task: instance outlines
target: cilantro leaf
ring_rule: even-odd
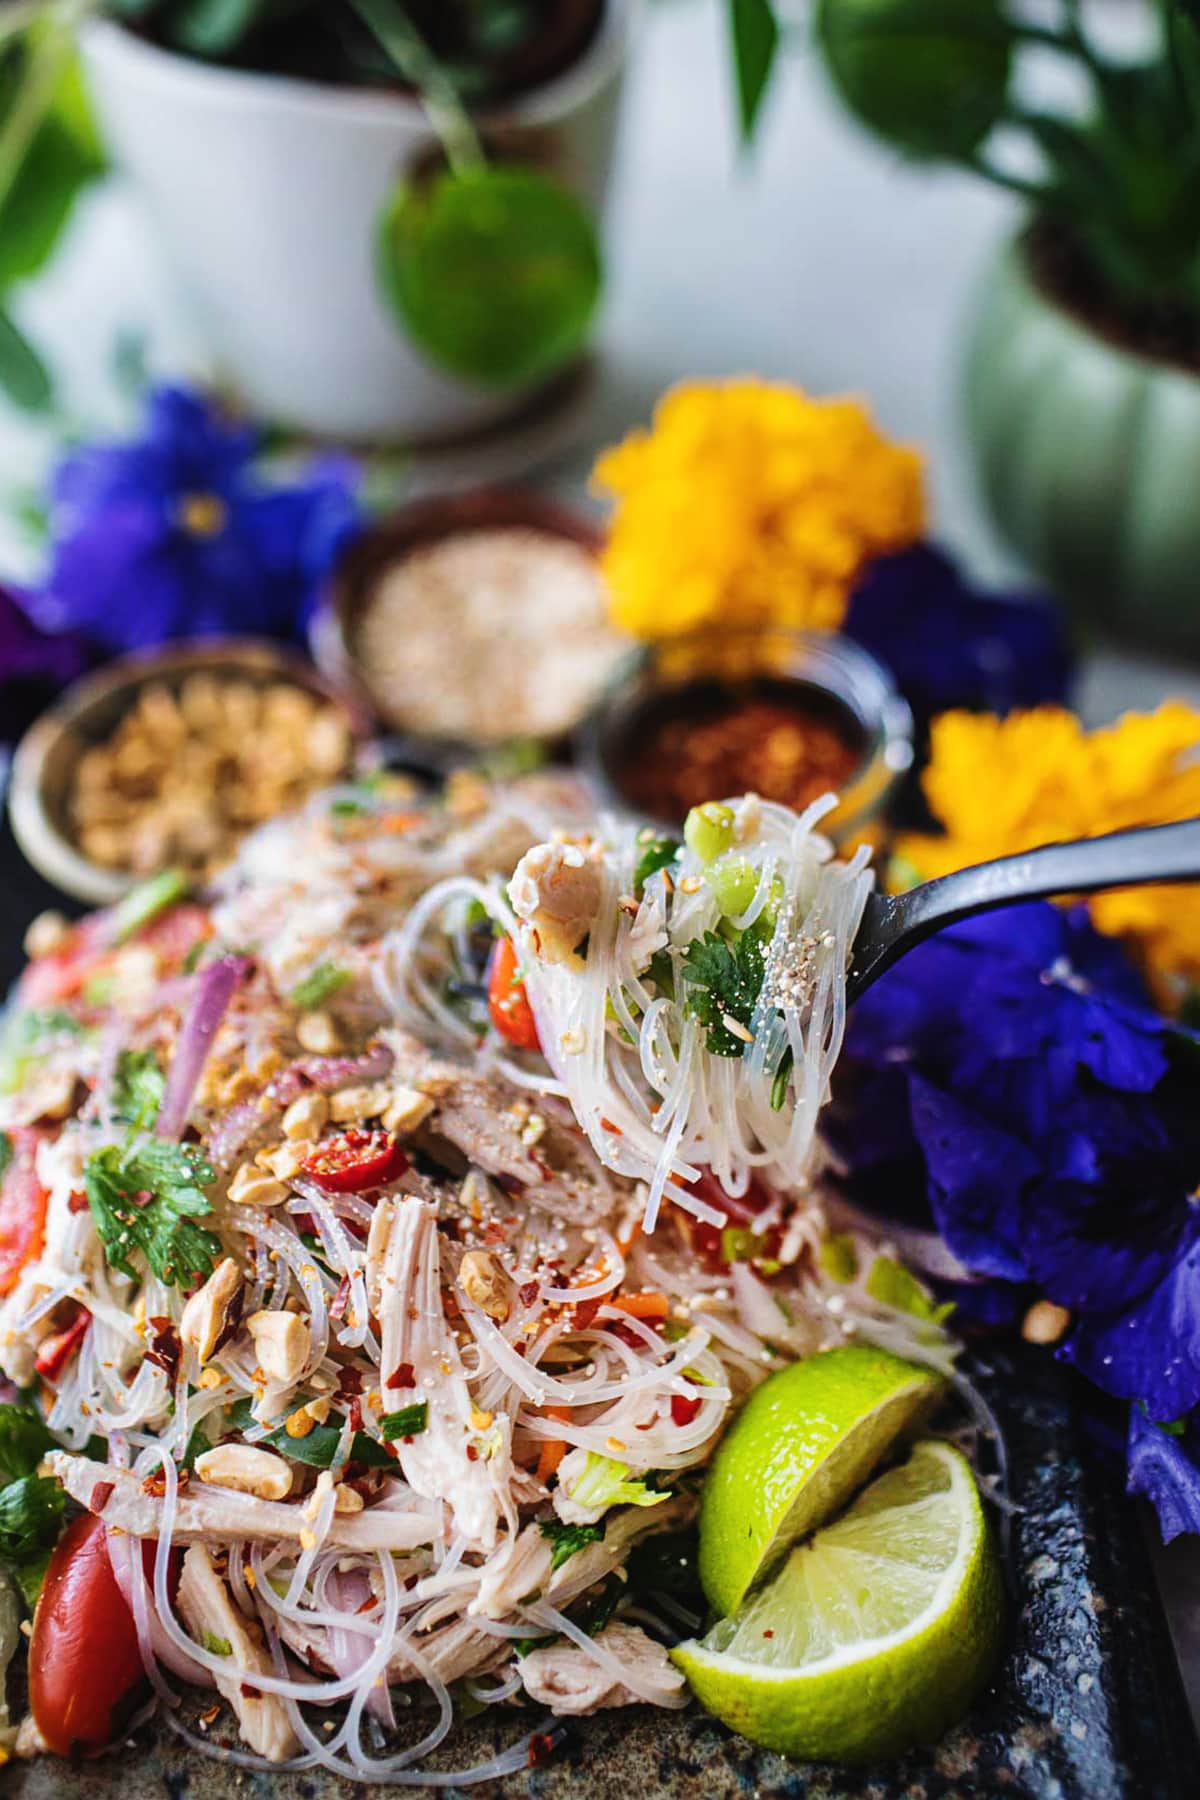
[[[603,1539],[605,1531],[605,1520],[591,1525],[574,1525],[562,1523],[556,1520],[541,1521],[539,1527],[542,1536],[553,1544],[551,1567],[552,1571],[556,1570],[572,1556],[589,1544]]]
[[[393,1442],[403,1438],[417,1435],[426,1429],[428,1421],[428,1401],[421,1401],[382,1416],[381,1422],[381,1436],[385,1442]]]
[[[134,1250],[139,1251],[154,1274],[162,1281],[184,1285],[193,1277],[207,1277],[221,1248],[218,1237],[191,1221],[212,1211],[203,1189],[215,1180],[215,1171],[197,1147],[145,1138],[120,1147],[110,1146],[92,1153],[85,1164],[84,1187],[110,1266],[132,1277],[139,1273],[129,1259]]]
[[[149,1130],[156,1121],[166,1085],[166,1078],[153,1051],[126,1051],[120,1052],[114,1074],[112,1093],[113,1118],[142,1131]]]
[[[314,966],[307,976],[294,987],[289,996],[291,1004],[303,1011],[316,1009],[353,980],[351,972],[328,961],[323,961]]]
[[[57,1537],[65,1505],[65,1493],[58,1480],[30,1474],[9,1483],[0,1493],[0,1559],[13,1563],[25,1563],[51,1546]]]
[[[754,932],[743,932],[733,945],[711,930],[687,946],[682,965],[682,979],[690,985],[684,1009],[707,1029],[707,1049],[714,1054],[727,1057],[742,1056],[747,1043],[724,1022],[730,1019],[748,1030],[762,985],[765,967],[764,944]]]
[[[650,834],[643,840],[639,838],[640,854],[634,870],[634,895],[641,900],[646,883],[652,875],[674,862],[682,846],[678,840],[670,837],[660,837]]]
[[[38,1413],[31,1406],[9,1403],[0,1404],[0,1483],[8,1483],[33,1473],[47,1451],[60,1447]]]

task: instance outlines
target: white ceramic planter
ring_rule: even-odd
[[[378,292],[374,261],[378,217],[396,176],[434,152],[437,144],[416,99],[218,68],[153,47],[112,22],[96,21],[84,33],[84,66],[105,142],[140,192],[170,258],[192,296],[222,370],[254,412],[301,431],[358,443],[451,441],[494,424],[529,402],[530,390],[484,392],[438,371],[412,344]],[[600,214],[612,156],[621,83],[635,0],[611,0],[592,49],[567,72],[480,120],[489,143],[558,175]]]

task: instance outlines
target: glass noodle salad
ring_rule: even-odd
[[[818,1119],[843,1031],[845,963],[869,882],[862,855],[841,864],[806,816],[745,798],[698,809],[681,844],[595,815],[573,782],[542,776],[494,788],[465,776],[432,801],[392,777],[336,790],[257,832],[207,893],[187,897],[169,877],[75,926],[43,919],[4,1027],[0,1079],[0,1551],[9,1576],[0,1622],[40,1594],[29,1647],[29,1713],[7,1735],[17,1754],[96,1752],[118,1740],[149,1702],[195,1748],[247,1767],[323,1768],[349,1778],[428,1788],[487,1780],[522,1767],[559,1717],[632,1702],[677,1708],[687,1695],[665,1648],[699,1621],[661,1574],[696,1515],[701,1472],[734,1408],[771,1369],[857,1334],[948,1371],[953,1348],[913,1278],[855,1229],[831,1233]],[[484,1715],[467,1753],[445,1740],[462,1711]]]

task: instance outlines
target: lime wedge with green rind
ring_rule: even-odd
[[[670,1653],[704,1706],[720,1720],[757,1744],[807,1761],[869,1763],[934,1740],[966,1713],[996,1664],[1003,1638],[1003,1586],[1000,1563],[970,1467],[960,1453],[943,1442],[919,1442],[907,1462],[876,1479],[840,1519],[791,1552],[778,1575],[734,1616],[719,1621],[703,1639],[683,1642]]]
[[[892,1451],[900,1438],[917,1433],[945,1391],[937,1374],[861,1343],[816,1354],[769,1377],[749,1397],[718,1447],[706,1484],[700,1523],[699,1570],[706,1595],[718,1614],[734,1613],[755,1584],[769,1575],[792,1544],[818,1527],[848,1501]]]

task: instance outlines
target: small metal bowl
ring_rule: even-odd
[[[27,731],[14,756],[8,803],[12,832],[28,860],[48,881],[77,900],[94,905],[110,905],[142,877],[98,865],[79,849],[70,824],[69,807],[72,776],[83,753],[108,739],[143,687],[160,682],[177,691],[186,677],[197,672],[239,678],[259,687],[286,681],[342,708],[353,737],[362,742],[369,734],[369,721],[362,709],[300,655],[269,642],[251,639],[186,641],[169,649],[122,658],[75,682]]]
[[[839,792],[837,809],[826,816],[820,828],[837,844],[875,829],[895,788],[912,764],[914,727],[910,709],[884,669],[865,651],[841,634],[768,628],[756,631],[707,632],[664,639],[639,649],[628,661],[584,723],[577,738],[577,756],[583,770],[604,803],[635,812],[640,810],[622,788],[619,773],[641,726],[659,700],[671,700],[691,689],[729,686],[732,691],[763,678],[808,691],[842,714],[861,746],[857,764]],[[683,819],[658,819],[653,822],[679,827]]]
[[[479,758],[482,743],[406,731],[403,720],[393,717],[386,697],[373,686],[371,671],[361,655],[359,642],[363,617],[383,575],[413,552],[455,535],[520,527],[567,540],[598,557],[604,536],[595,523],[532,491],[491,487],[418,499],[373,525],[353,541],[336,569],[326,598],[309,631],[314,660],[330,679],[353,690],[362,705],[384,722],[392,761],[438,773]],[[538,740],[551,752],[561,747],[561,740]],[[518,728],[511,737],[529,739]]]

